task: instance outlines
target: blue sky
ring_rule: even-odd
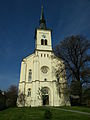
[[[32,53],[33,53],[35,46],[34,33],[35,35],[35,28],[39,26],[39,21],[41,9],[41,0],[0,0],[0,89],[5,90],[11,85],[13,84],[18,85],[20,73],[20,67],[22,58]],[[52,40],[53,46],[59,43],[59,41],[63,40],[64,38],[73,34],[81,34],[85,35],[89,40],[90,38],[90,0],[44,0],[44,12],[46,20],[47,27],[51,29],[52,29]]]

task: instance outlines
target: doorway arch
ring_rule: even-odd
[[[44,106],[49,105],[50,97],[50,89],[47,87],[42,87],[42,103]]]

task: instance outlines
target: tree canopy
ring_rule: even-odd
[[[67,76],[68,79],[70,80],[71,77],[73,79],[81,82],[81,84],[84,84],[86,82],[90,82],[89,80],[90,76],[90,42],[86,37],[78,35],[74,36],[71,36],[66,38],[57,45],[56,46],[54,49],[54,51],[55,55],[63,60],[65,65]]]
[[[71,36],[66,38],[57,45],[55,46],[54,51],[55,56],[63,60],[64,64],[65,64],[65,68],[61,70],[61,63],[59,66],[57,71],[55,72],[58,73],[60,75],[63,70],[66,69],[66,74],[68,81],[68,82],[71,86],[70,85],[71,94],[75,94],[79,96],[80,100],[81,103],[82,90],[82,86],[86,83],[90,83],[90,39],[89,41],[86,37],[79,35],[75,35],[77,36]]]

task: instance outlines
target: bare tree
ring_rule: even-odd
[[[42,105],[44,100],[45,101],[47,98],[48,91],[47,88],[43,87],[42,87],[38,89],[38,94],[37,92],[38,96],[38,99],[42,101]]]
[[[26,102],[26,95],[22,92],[20,90],[18,96],[17,101],[17,105],[21,107],[24,107]]]
[[[66,71],[67,79],[69,80],[69,84],[71,80],[75,80],[79,82],[80,86],[80,90],[79,95],[81,99],[82,92],[82,88],[83,84],[87,82],[87,83],[90,82],[89,80],[90,76],[90,53],[89,55],[90,51],[90,42],[86,37],[78,35],[74,36],[71,36],[66,38],[57,45],[56,46],[54,49],[54,52],[56,56],[64,61]],[[60,70],[61,65],[59,65],[60,67],[58,67],[58,74],[60,74],[64,69],[61,70],[61,68]]]
[[[6,94],[7,101],[7,105],[8,107],[11,106],[16,106],[17,97],[17,93],[18,91],[17,86],[13,85],[11,85],[8,89],[5,94]]]

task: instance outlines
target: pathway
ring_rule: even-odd
[[[53,108],[52,106],[52,109],[55,109],[65,111],[76,113],[87,115],[90,115],[90,113],[86,112],[79,111],[75,110],[71,110],[60,108]]]

